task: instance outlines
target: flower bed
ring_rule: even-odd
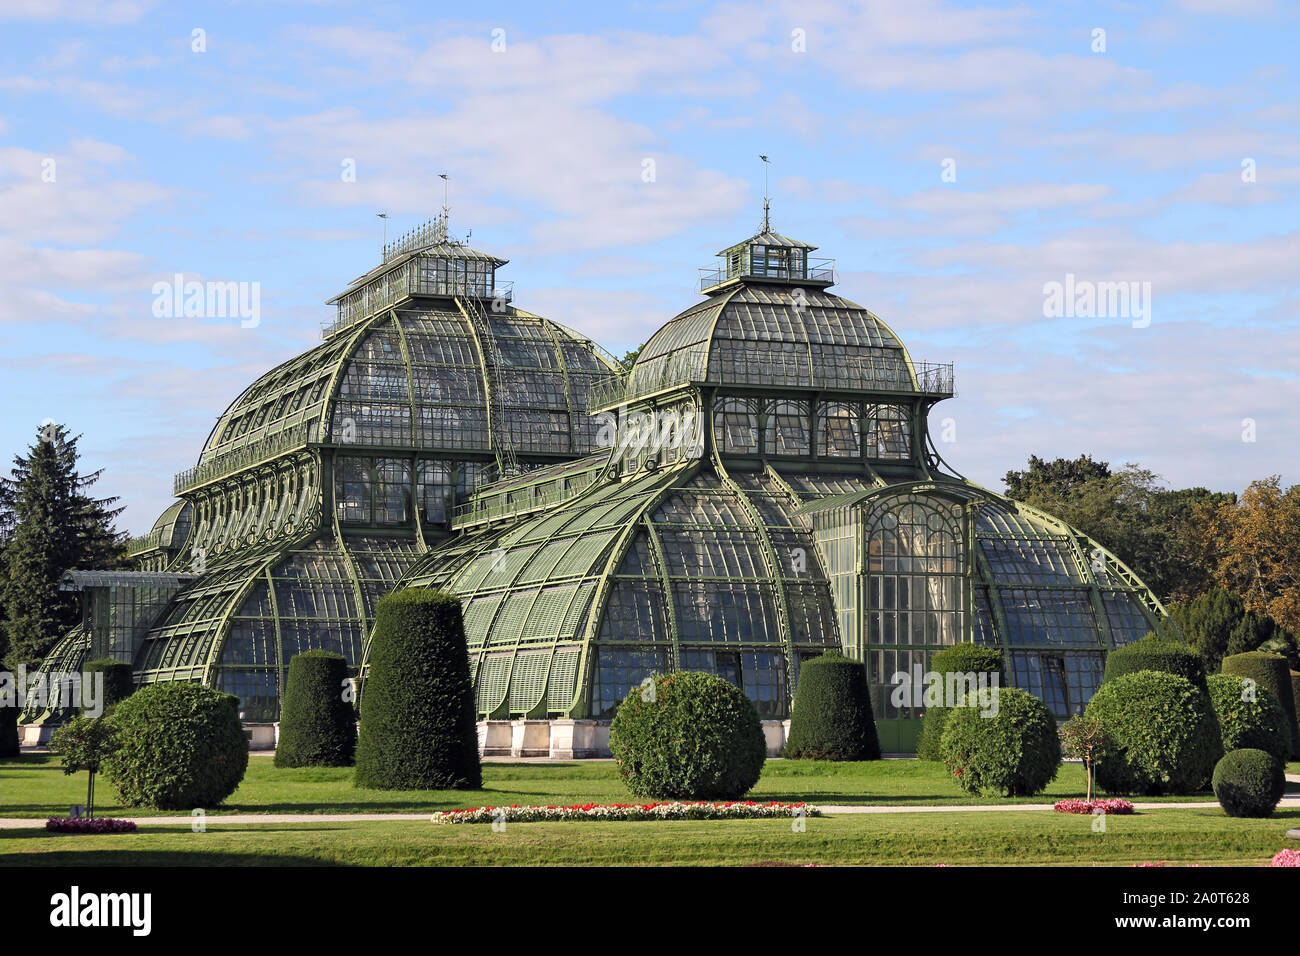
[[[1054,810],[1058,812],[1089,815],[1099,812],[1109,815],[1116,814],[1131,814],[1135,812],[1133,804],[1125,799],[1106,799],[1088,800],[1068,799],[1059,801],[1054,804]]]
[[[570,806],[538,806],[482,807],[433,813],[432,820],[438,823],[481,823],[591,820],[612,821],[779,818],[799,815],[820,816],[820,811],[811,805],[794,803],[740,801],[736,802],[668,802],[641,804],[590,804]]]
[[[1272,859],[1270,866],[1275,867],[1300,867],[1300,850],[1285,849],[1278,852]]]
[[[110,818],[64,818],[49,818],[46,823],[46,830],[53,833],[86,834],[98,834],[132,832],[138,829],[134,821]]]

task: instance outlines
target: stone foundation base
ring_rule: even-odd
[[[540,757],[561,760],[609,758],[609,721],[584,719],[556,719],[552,720],[501,720],[479,721],[477,725],[479,751],[484,756],[513,757]],[[274,750],[279,740],[280,723],[245,723],[243,727],[252,751]],[[778,756],[788,737],[789,721],[763,720],[762,724],[769,757]],[[19,727],[20,745],[26,747],[45,746],[58,724],[24,724]]]
[[[18,728],[19,743],[21,747],[34,747],[45,746],[55,731],[59,728],[60,724],[21,724]]]
[[[498,720],[480,721],[477,725],[480,754],[484,756],[513,757],[546,757],[559,760],[606,758],[611,756],[609,745],[609,721],[582,719],[555,719],[551,720]],[[778,756],[788,737],[790,721],[764,720],[762,724],[769,757]]]
[[[257,751],[274,750],[278,744],[279,732],[279,722],[275,723],[244,723],[243,727],[245,734],[249,741],[249,751]]]

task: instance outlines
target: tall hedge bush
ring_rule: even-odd
[[[1188,794],[1204,789],[1223,750],[1218,727],[1206,692],[1181,675],[1145,669],[1103,682],[1087,706],[1086,716],[1102,722],[1113,745],[1097,762],[1096,778],[1101,787],[1114,794]]]
[[[633,688],[616,712],[610,728],[610,747],[624,781],[632,795],[644,798],[702,799],[739,799],[757,783],[766,758],[766,744],[757,710],[750,699],[730,682],[710,674],[694,672],[677,672],[651,678],[646,684]]]
[[[947,719],[941,741],[943,759],[961,788],[973,794],[999,794],[1005,796],[1027,796],[1041,792],[1056,776],[1062,758],[1055,718],[1043,702],[1018,688],[1000,688],[996,698],[996,713],[986,712],[977,707],[953,708]]]
[[[103,697],[102,704],[105,710],[110,709],[134,693],[135,689],[133,666],[129,663],[109,658],[103,658],[88,662],[82,667],[83,679],[92,681],[95,674],[103,674]]]
[[[970,643],[959,643],[934,654],[930,665],[931,671],[946,678],[948,674],[985,673],[998,675],[999,686],[1006,686],[1002,652],[996,648]],[[952,708],[941,706],[926,706],[922,726],[917,745],[917,758],[927,760],[942,760],[941,741],[945,725]]]
[[[788,758],[804,758],[843,761],[877,760],[881,755],[864,664],[832,650],[802,663],[791,715],[789,736],[783,755]]]
[[[369,670],[361,695],[361,725],[356,754],[356,786],[377,789],[479,789],[482,781],[477,739],[475,694],[470,672],[461,604],[456,595],[427,589],[403,589],[378,601],[369,659]]]
[[[1297,724],[1297,716],[1295,698],[1291,688],[1290,671],[1285,658],[1280,655],[1257,651],[1251,651],[1226,657],[1222,665],[1222,673],[1253,679],[1258,687],[1265,689],[1276,697],[1287,716],[1291,738],[1291,756],[1300,758],[1300,728]]]
[[[354,763],[356,744],[356,713],[345,692],[348,688],[348,662],[340,655],[318,649],[293,656],[290,661],[287,683],[282,703],[279,736],[274,760],[276,767],[329,766],[345,766]]]
[[[16,706],[6,706],[0,702],[0,757],[17,756],[20,752],[20,744],[17,730],[19,713],[20,709]]]
[[[248,743],[239,718],[237,698],[197,684],[174,682],[147,684],[116,706],[112,719],[118,733],[118,748],[103,767],[125,805],[177,809],[210,808],[220,805],[238,786],[248,766]]]
[[[1201,657],[1191,648],[1179,642],[1163,640],[1153,634],[1149,634],[1143,639],[1115,649],[1108,654],[1103,679],[1107,681],[1129,673],[1150,670],[1176,674],[1187,679],[1200,688],[1206,689],[1206,673]]]
[[[1244,678],[1227,674],[1215,674],[1208,678],[1210,700],[1219,726],[1224,753],[1240,749],[1257,749],[1265,751],[1284,763],[1291,750],[1291,734],[1286,714],[1276,697],[1262,687],[1255,688],[1253,694],[1248,693]]]

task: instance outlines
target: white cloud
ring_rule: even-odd
[[[136,22],[155,4],[155,0],[5,0],[0,6],[0,20],[60,21],[68,23],[89,22],[112,24],[124,24]]]

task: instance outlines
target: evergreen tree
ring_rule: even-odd
[[[116,568],[125,566],[124,538],[112,524],[123,509],[112,507],[118,498],[95,499],[87,491],[101,478],[101,470],[83,476],[77,472],[79,436],[72,437],[60,424],[43,425],[26,455],[16,455],[10,478],[0,478],[0,533],[3,537],[3,587],[0,591],[8,664],[37,667],[58,639],[78,620],[78,603],[75,596],[58,590],[63,573],[75,568]]]
[[[1169,613],[1188,643],[1202,657],[1207,673],[1217,673],[1224,657],[1262,649],[1285,656],[1292,665],[1298,662],[1296,636],[1268,616],[1247,610],[1241,596],[1222,588],[1214,587],[1189,602],[1170,605]]]

